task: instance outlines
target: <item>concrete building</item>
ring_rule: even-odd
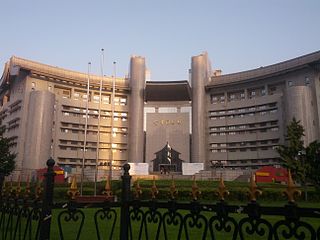
[[[90,84],[88,95],[88,74],[71,71],[15,57],[11,58],[5,66],[0,85],[0,117],[7,130],[5,134],[15,140],[12,151],[17,152],[17,169],[36,169],[44,167],[46,159],[51,156],[64,168],[68,168],[75,172],[81,171],[83,159],[86,171],[94,171],[97,163],[100,169],[119,170],[125,161],[136,163],[149,162],[149,171],[154,172],[152,162],[159,151],[169,145],[179,156],[182,162],[203,163],[206,170],[218,163],[223,163],[224,167],[230,169],[253,169],[261,166],[278,164],[279,160],[275,149],[279,144],[283,144],[286,126],[294,116],[305,126],[305,144],[320,138],[320,52],[318,51],[298,58],[248,71],[224,75],[218,70],[212,71],[207,54],[202,54],[191,58],[190,80],[166,82],[146,81],[146,63],[143,57],[133,56],[130,61],[130,70],[129,77],[121,78],[89,76]],[[100,98],[100,83],[102,79],[103,85]],[[115,97],[113,97],[113,81],[115,85]]]

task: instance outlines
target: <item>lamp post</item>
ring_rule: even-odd
[[[82,197],[83,191],[84,171],[85,163],[85,154],[87,150],[86,147],[87,141],[87,137],[88,119],[88,105],[90,93],[90,78],[91,62],[89,62],[88,65],[87,83],[87,94],[86,107],[85,122],[84,139],[83,148],[82,161],[81,176],[80,193]]]
[[[109,176],[112,180],[112,170],[114,157],[113,152],[113,143],[114,143],[113,139],[116,135],[114,128],[114,122],[115,104],[115,94],[116,88],[115,90],[116,84],[115,85],[116,77],[116,63],[114,60],[113,65],[113,70],[114,72],[112,80],[112,87],[111,106],[111,123],[110,142],[110,155],[109,172]]]

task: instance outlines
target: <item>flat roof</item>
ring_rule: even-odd
[[[229,74],[217,76],[211,76],[210,81],[205,88],[209,88],[215,87],[221,85],[226,85],[245,81],[252,80],[262,79],[279,75],[288,72],[307,67],[313,64],[320,64],[320,50],[312,53],[305,55],[289,60],[267,66],[245,71]]]
[[[29,60],[14,56],[13,55],[7,63],[6,63],[4,71],[0,81],[0,86],[1,86],[10,79],[10,75],[16,75],[22,69],[38,75],[54,78],[85,84],[87,84],[88,74],[53,66]],[[102,77],[94,74],[90,74],[90,84],[100,84],[100,80],[103,79],[103,84],[110,86],[112,86],[113,77]],[[117,87],[125,88],[129,89],[129,84],[127,80],[128,79],[116,77],[116,83]]]
[[[183,80],[181,81],[148,81],[146,82],[145,93],[145,101],[191,101],[191,88],[188,81],[187,80]]]

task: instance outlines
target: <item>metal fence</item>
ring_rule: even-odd
[[[225,200],[228,192],[221,178],[217,192],[220,200],[212,205],[199,202],[200,190],[194,179],[190,195],[192,200],[188,202],[177,201],[177,190],[173,180],[170,189],[170,196],[168,201],[157,201],[158,190],[155,181],[151,189],[151,200],[140,200],[142,189],[137,181],[131,190],[131,177],[129,173],[129,165],[125,164],[123,168],[121,196],[120,201],[114,201],[108,180],[105,188],[104,195],[94,196],[80,196],[75,179],[73,181],[68,192],[71,201],[60,203],[53,203],[54,182],[53,159],[47,160],[48,170],[46,174],[43,188],[38,184],[31,185],[28,181],[24,187],[19,183],[14,187],[7,183],[2,189],[0,207],[0,239],[4,240],[11,239],[71,239],[119,239],[123,240],[132,239],[232,239],[307,239],[313,240],[320,239],[320,208],[301,208],[295,202],[295,195],[299,193],[289,174],[288,185],[285,192],[288,198],[288,203],[284,206],[276,207],[272,206],[262,206],[256,201],[261,192],[252,178],[250,185],[250,201],[245,205],[229,205]],[[84,231],[85,227],[91,220],[94,234]],[[58,229],[56,233],[52,234],[53,228]]]

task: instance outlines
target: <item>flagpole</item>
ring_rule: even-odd
[[[114,130],[114,121],[115,103],[115,92],[116,88],[115,84],[116,78],[116,63],[114,60],[113,65],[113,69],[114,71],[112,81],[112,98],[111,105],[112,103],[111,124],[111,137],[110,142],[111,146],[110,150],[110,157],[109,172],[109,176],[112,180],[112,170],[114,157],[113,152],[113,138],[115,133]]]
[[[99,93],[99,97],[98,122],[97,140],[96,157],[95,173],[94,190],[94,196],[96,196],[97,192],[97,183],[98,165],[99,160],[100,142],[100,132],[101,116],[101,112],[102,94],[102,89],[104,73],[103,74],[104,58],[104,50],[102,47],[101,52],[101,60],[100,64],[101,70],[101,75]]]
[[[81,184],[80,191],[81,197],[83,194],[83,185],[84,175],[85,159],[86,147],[87,141],[87,137],[88,119],[88,104],[90,92],[90,78],[91,62],[89,62],[88,65],[87,82],[87,93],[86,108],[86,112],[84,136],[83,148],[82,161],[81,179]]]

